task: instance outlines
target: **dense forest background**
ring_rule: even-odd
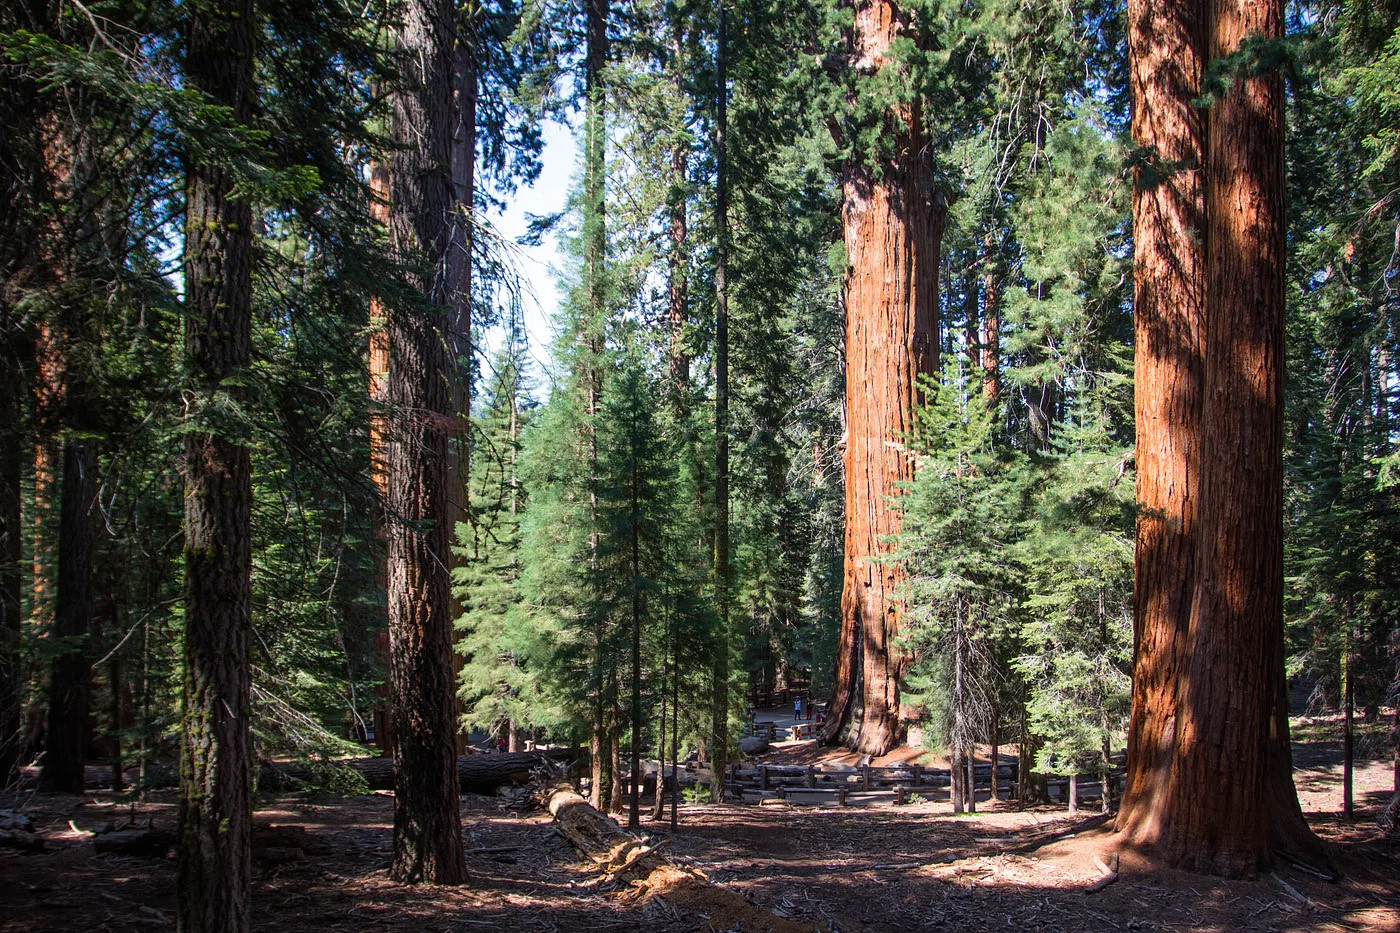
[[[448,563],[456,729],[505,740],[591,747],[593,802],[622,809],[624,758],[698,746],[722,766],[752,706],[785,689],[823,700],[837,687],[846,524],[847,326],[843,189],[855,161],[889,143],[881,113],[922,106],[919,190],[937,227],[932,366],[899,453],[915,464],[897,504],[902,683],[898,731],[959,756],[976,743],[1017,742],[1028,770],[1057,775],[1104,769],[1125,741],[1131,701],[1135,520],[1132,180],[1176,171],[1131,142],[1126,7],[1115,0],[994,0],[900,3],[905,28],[878,72],[849,67],[850,5],[770,0],[424,4],[97,2],[10,4],[0,16],[0,406],[1,775],[7,783],[43,749],[41,784],[81,790],[83,759],[134,768],[136,793],[175,762],[201,693],[190,681],[192,590],[182,568],[246,549],[249,717],[255,756],[311,758],[328,784],[354,780],[332,762],[392,729],[385,698],[415,681],[390,677],[390,607],[412,589],[392,556],[438,536],[421,564]],[[1400,309],[1396,289],[1400,226],[1400,4],[1348,1],[1288,4],[1283,35],[1209,63],[1201,109],[1252,74],[1281,71],[1286,80],[1287,294],[1284,454],[1285,613],[1288,667],[1301,702],[1375,718],[1395,700],[1400,603]],[[552,119],[575,127],[581,155],[568,211],[533,224],[569,255],[549,346],[529,345],[515,249],[488,220],[538,175],[542,125]],[[190,537],[193,520],[218,529],[219,491],[195,494],[192,464],[248,459],[247,541]],[[421,117],[401,89],[447,81],[455,102],[452,131],[415,156],[401,129]],[[432,510],[390,482],[419,444],[451,480]],[[399,47],[416,22],[432,37],[455,33],[451,74],[416,74]],[[229,255],[241,264],[248,317],[242,338],[221,323]],[[437,227],[400,218],[415,190]],[[202,241],[233,249],[210,271]],[[417,395],[393,374],[421,366]],[[422,420],[439,440],[399,438]]]

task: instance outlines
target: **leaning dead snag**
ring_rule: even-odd
[[[710,927],[754,933],[808,933],[818,928],[776,916],[751,903],[739,893],[716,886],[699,870],[674,863],[661,853],[661,844],[651,844],[623,831],[616,822],[589,804],[569,783],[560,781],[548,787],[540,796],[562,834],[596,867],[602,884],[621,888],[617,896],[630,904],[661,897],[674,909],[705,916]]]

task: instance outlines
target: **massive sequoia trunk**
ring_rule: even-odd
[[[1187,479],[1197,473],[1194,541],[1172,542],[1165,526],[1147,543],[1179,554],[1143,569],[1160,574],[1140,581],[1138,655],[1128,791],[1120,821],[1126,840],[1171,865],[1239,877],[1269,867],[1278,853],[1324,865],[1325,855],[1303,819],[1292,780],[1283,646],[1282,507],[1282,444],[1284,277],[1283,82],[1278,72],[1238,78],[1208,112],[1203,160],[1204,220],[1187,229],[1204,230],[1205,260],[1184,286],[1196,301],[1203,295],[1203,378],[1190,373],[1182,337],[1158,343],[1156,352],[1176,362],[1162,369],[1167,381],[1138,383],[1138,394],[1200,396],[1199,429],[1179,432],[1194,444],[1192,461],[1177,461]],[[1206,19],[1200,6],[1170,7],[1169,29],[1141,9],[1132,19],[1135,85],[1147,86],[1153,74],[1181,75],[1179,58],[1194,63],[1233,54],[1247,35],[1281,36],[1281,0],[1221,0]],[[1164,415],[1139,421],[1147,443],[1139,450],[1140,488],[1162,489],[1163,477],[1146,471],[1173,463],[1165,454],[1144,462],[1141,450],[1175,452]],[[1189,118],[1190,87],[1163,87],[1159,107]],[[1162,37],[1179,37],[1173,54],[1152,65],[1146,61]],[[1184,237],[1147,259],[1179,264]],[[1163,309],[1177,326],[1147,336],[1180,333],[1188,306]],[[1186,204],[1175,202],[1176,218],[1190,219]]]
[[[391,714],[396,773],[394,838],[390,877],[402,882],[459,883],[465,876],[456,776],[455,713],[448,562],[452,529],[448,467],[448,434],[454,421],[446,331],[453,301],[447,279],[455,197],[451,172],[454,5],[448,0],[415,0],[405,6],[397,38],[405,86],[394,98],[393,137],[403,145],[392,154],[390,228],[394,252],[411,269],[410,280],[421,296],[421,304],[389,307],[389,343],[388,578]]]
[[[188,170],[187,202],[185,354],[194,392],[185,439],[185,543],[184,720],[177,862],[178,927],[183,931],[242,931],[248,928],[252,781],[249,729],[250,457],[248,447],[221,432],[206,415],[222,395],[239,391],[226,383],[250,364],[251,324],[252,209],[248,201],[231,197],[235,179],[225,167],[194,161]],[[238,124],[248,123],[254,98],[253,50],[256,31],[251,0],[225,0],[196,9],[188,25],[188,84],[229,109]]]
[[[887,539],[898,530],[898,515],[889,501],[912,476],[912,463],[896,444],[913,426],[917,376],[934,372],[937,365],[937,299],[938,265],[945,206],[937,190],[918,102],[891,117],[893,154],[860,153],[847,164],[843,180],[843,229],[848,263],[845,285],[846,325],[846,490],[845,561],[835,685],[824,741],[880,755],[903,739],[898,683],[904,666],[896,640],[901,626],[896,593],[902,579],[898,565],[881,561],[891,550]],[[855,11],[852,65],[861,75],[872,75],[889,61],[890,48],[900,30],[897,8],[887,0],[864,0]],[[884,171],[876,172],[871,162],[884,162]]]
[[[1194,579],[1196,519],[1199,506],[1200,423],[1204,372],[1205,258],[1204,199],[1205,117],[1191,102],[1199,95],[1204,57],[1205,0],[1132,0],[1128,7],[1133,142],[1150,156],[1135,169],[1133,205],[1134,246],[1136,462],[1138,512],[1135,553],[1135,654],[1125,793],[1117,822],[1129,841],[1146,844],[1160,835],[1158,795],[1166,790],[1175,739],[1174,726]]]

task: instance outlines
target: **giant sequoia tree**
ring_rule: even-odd
[[[419,297],[416,302],[397,302],[388,308],[390,425],[388,451],[388,582],[392,740],[395,766],[395,817],[391,877],[404,882],[458,883],[465,873],[456,782],[455,707],[449,567],[451,539],[448,434],[453,429],[447,329],[453,301],[447,280],[455,196],[451,172],[454,6],[446,0],[417,0],[406,5],[397,38],[405,85],[394,97],[393,136],[403,145],[394,151],[390,164],[392,245]]]
[[[938,262],[945,209],[936,185],[919,99],[895,105],[884,118],[889,150],[856,151],[844,170],[842,219],[846,254],[846,503],[845,564],[835,686],[824,740],[879,755],[901,741],[899,682],[902,670],[899,644],[900,610],[895,597],[901,578],[898,565],[884,560],[900,522],[890,500],[912,476],[912,463],[897,443],[912,429],[919,375],[933,373],[937,365]],[[857,5],[849,61],[858,76],[874,76],[894,63],[894,46],[904,27],[900,9],[888,0],[870,0]]]
[[[1143,516],[1139,534],[1136,678],[1128,789],[1119,823],[1127,843],[1148,849],[1169,864],[1228,875],[1250,875],[1283,854],[1320,862],[1320,846],[1304,822],[1292,782],[1283,644],[1282,509],[1282,424],[1284,281],[1283,81],[1276,71],[1240,73],[1216,95],[1202,125],[1189,106],[1203,61],[1235,54],[1246,40],[1273,39],[1282,34],[1282,2],[1184,3],[1134,9],[1131,19],[1137,134],[1161,171],[1149,179],[1138,169],[1135,220],[1140,226],[1138,294],[1148,314],[1139,320],[1139,445],[1149,458],[1140,463]],[[1197,174],[1175,188],[1172,179]]]

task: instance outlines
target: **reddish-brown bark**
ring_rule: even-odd
[[[1157,376],[1138,384],[1140,413],[1147,394],[1177,402],[1176,386],[1200,397],[1199,429],[1171,421],[1171,413],[1140,419],[1139,490],[1161,493],[1167,470],[1181,464],[1196,507],[1185,501],[1186,534],[1174,542],[1170,525],[1139,541],[1139,629],[1128,792],[1119,821],[1125,840],[1173,866],[1232,876],[1251,875],[1270,866],[1279,854],[1325,866],[1327,856],[1303,819],[1292,779],[1283,645],[1282,464],[1284,261],[1283,81],[1278,72],[1237,78],[1209,110],[1203,135],[1204,220],[1171,246],[1204,242],[1204,253],[1186,254],[1198,264],[1178,307],[1153,307],[1161,292],[1146,299],[1160,326],[1138,347],[1139,362],[1167,359]],[[1195,62],[1230,55],[1249,35],[1281,36],[1282,0],[1218,0],[1205,20],[1203,6],[1156,8],[1156,18],[1135,6],[1131,20],[1135,88],[1149,85],[1155,76],[1181,74],[1181,58]],[[1152,343],[1164,334],[1185,334],[1190,300],[1204,300],[1199,355],[1181,353],[1182,338]],[[1190,87],[1170,86],[1154,110],[1149,98],[1144,119],[1188,114]],[[1166,248],[1146,253],[1148,275],[1184,258]],[[1177,53],[1149,66],[1148,59],[1171,36],[1181,37]],[[1182,437],[1194,452],[1178,462],[1160,452]],[[1143,525],[1172,518],[1144,514]],[[1203,363],[1200,377],[1188,368],[1199,357]],[[1159,230],[1145,225],[1148,244]]]
[[[898,443],[913,428],[917,376],[934,372],[937,365],[938,264],[945,207],[935,185],[918,103],[890,117],[894,150],[890,155],[859,154],[848,162],[843,176],[843,233],[848,263],[845,284],[846,328],[846,488],[845,563],[835,684],[824,740],[874,754],[885,752],[903,738],[898,684],[904,666],[896,640],[900,627],[898,564],[881,562],[890,550],[889,537],[899,529],[898,517],[889,500],[912,475],[912,464]],[[869,0],[856,6],[851,65],[862,75],[874,74],[889,61],[891,45],[902,29],[897,8],[887,0]]]
[[[981,367],[983,371],[983,394],[989,405],[995,405],[1001,393],[1000,378],[1000,311],[1002,272],[999,265],[999,257],[990,232],[985,239],[983,286],[983,309],[981,327]]]
[[[466,877],[456,779],[455,712],[448,561],[451,536],[447,425],[452,417],[447,325],[453,302],[447,277],[455,196],[451,172],[454,5],[448,0],[415,0],[405,4],[397,38],[405,87],[394,97],[393,137],[402,144],[390,158],[390,226],[392,246],[398,258],[414,270],[409,280],[422,296],[422,304],[388,308],[390,429],[388,439],[388,586],[391,710],[395,769],[395,821],[390,877],[402,882],[460,883]]]
[[[1147,164],[1136,167],[1133,195],[1137,500],[1139,508],[1135,556],[1135,654],[1126,789],[1117,824],[1131,843],[1148,843],[1161,835],[1158,795],[1165,791],[1175,742],[1174,724],[1194,579],[1196,518],[1199,505],[1200,416],[1204,368],[1205,250],[1203,169],[1205,153],[1204,114],[1190,103],[1199,93],[1203,65],[1206,0],[1131,0],[1128,7],[1133,143],[1149,154]]]

